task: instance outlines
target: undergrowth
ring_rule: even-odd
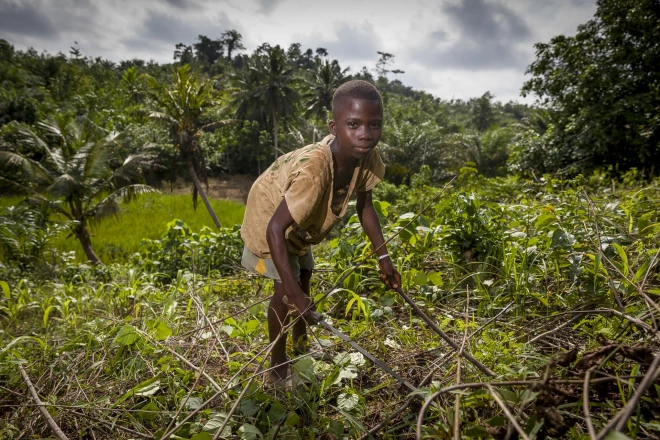
[[[29,396],[18,366],[22,365],[57,424],[72,438],[160,438],[173,429],[171,438],[205,440],[214,438],[345,439],[368,437],[367,431],[379,427],[373,438],[415,438],[417,417],[425,398],[446,387],[460,383],[454,392],[440,394],[425,414],[422,425],[423,438],[453,438],[456,419],[460,437],[478,438],[518,436],[501,406],[511,412],[528,438],[588,438],[588,420],[598,432],[632,399],[646,374],[657,376],[657,366],[650,368],[657,352],[658,251],[660,247],[659,182],[605,190],[593,189],[584,180],[486,180],[468,176],[443,191],[417,180],[412,188],[383,186],[375,204],[387,237],[398,233],[389,246],[409,295],[445,332],[497,375],[490,378],[456,355],[399,297],[380,284],[368,242],[355,215],[348,218],[342,231],[315,250],[318,265],[312,289],[317,299],[348,275],[317,308],[328,321],[419,388],[412,394],[340,339],[317,327],[312,331],[327,355],[323,361],[301,356],[292,363],[303,384],[291,391],[264,386],[259,368],[267,346],[266,309],[273,286],[236,268],[242,245],[235,230],[193,232],[186,217],[183,222],[170,221],[166,236],[146,243],[133,261],[94,269],[74,262],[48,280],[36,282],[25,273],[8,271],[2,284],[0,350],[0,438],[44,438],[52,435]],[[656,438],[660,434],[658,385],[648,388],[620,429],[630,438]],[[421,218],[414,215],[442,191]],[[504,381],[519,381],[519,385],[496,385]],[[584,413],[585,392],[589,413]]]

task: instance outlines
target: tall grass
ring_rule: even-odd
[[[193,230],[197,231],[206,226],[215,230],[212,220],[201,201],[194,211],[190,195],[158,194],[141,195],[136,201],[122,204],[122,212],[117,216],[106,218],[91,225],[92,242],[95,252],[104,263],[125,262],[130,255],[138,251],[143,239],[156,239],[162,237],[167,229],[167,224],[175,219],[181,219]],[[209,200],[223,226],[230,227],[242,222],[245,206],[239,203],[223,200]],[[53,242],[53,247],[62,251],[75,251],[77,260],[81,262],[87,261],[81,246],[74,237],[63,234]],[[0,206],[12,206],[21,202],[21,197],[1,197]]]

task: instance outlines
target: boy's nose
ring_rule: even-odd
[[[372,139],[372,135],[371,131],[369,127],[364,127],[359,133],[359,138],[361,139],[370,140]]]

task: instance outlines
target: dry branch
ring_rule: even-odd
[[[519,424],[514,416],[510,411],[506,405],[499,396],[494,389],[491,384],[485,384],[490,393],[493,398],[496,402],[501,408],[510,422],[514,427],[518,433],[520,437],[525,440],[529,440],[529,439],[525,432]]]
[[[40,412],[44,418],[47,422],[54,434],[61,440],[68,440],[68,438],[54,420],[49,413],[44,404],[39,397],[27,373],[22,365],[18,364],[18,367],[23,378],[33,399],[36,403]]]

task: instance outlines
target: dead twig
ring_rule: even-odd
[[[591,440],[596,440],[596,434],[591,418],[590,414],[589,397],[589,383],[592,369],[588,369],[585,375],[583,389],[583,409],[585,421],[587,425],[588,432]]]
[[[572,318],[566,322],[550,330],[540,334],[528,341],[529,344],[533,343],[542,338],[548,336],[557,332],[568,325],[578,320],[583,316],[584,316],[584,313],[580,313]]]
[[[105,424],[109,426],[113,429],[116,428],[120,430],[124,431],[136,436],[147,439],[153,439],[153,436],[139,432],[115,423],[102,420],[86,414],[75,411],[70,411],[74,414],[86,418],[95,422]]]
[[[460,349],[457,353],[456,383],[458,386],[461,382],[461,364],[463,351],[468,337],[469,311],[469,286],[466,290],[465,323],[464,334]],[[457,393],[455,398],[454,417],[454,440],[461,440],[460,427],[460,418],[459,414],[460,410],[460,393]]]
[[[660,354],[655,356],[655,358],[651,364],[648,371],[640,383],[637,389],[633,395],[623,408],[619,411],[597,435],[597,440],[602,440],[613,428],[620,433],[626,425],[628,420],[634,411],[639,401],[648,388],[660,377]]]
[[[39,397],[27,373],[21,364],[18,364],[18,367],[23,378],[33,399],[36,403],[40,412],[44,418],[47,422],[54,434],[61,440],[69,440],[68,438],[54,420],[49,413],[44,404]]]
[[[490,393],[493,398],[496,402],[501,408],[510,422],[514,427],[518,433],[520,437],[526,440],[530,440],[526,434],[506,405],[499,396],[494,389],[491,384],[485,384]]]

